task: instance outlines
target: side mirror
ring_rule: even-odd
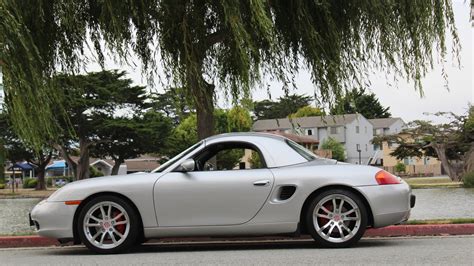
[[[186,159],[185,161],[181,163],[180,168],[181,171],[186,172],[193,171],[195,168],[195,163],[194,159]]]

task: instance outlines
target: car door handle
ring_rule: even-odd
[[[255,182],[252,184],[255,186],[266,186],[270,184],[270,180],[260,180]]]

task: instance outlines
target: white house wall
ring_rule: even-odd
[[[358,114],[358,118],[346,125],[345,131],[346,135],[345,137],[346,141],[344,144],[346,150],[347,156],[346,161],[354,164],[359,163],[359,154],[356,148],[358,143],[360,145],[361,155],[361,164],[366,164],[370,157],[373,155],[374,151],[373,146],[370,141],[372,140],[373,136],[373,125],[364,117]],[[359,133],[356,132],[356,126],[359,126]]]

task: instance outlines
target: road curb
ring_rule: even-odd
[[[474,223],[469,224],[442,224],[420,225],[402,225],[392,226],[376,229],[368,229],[363,237],[386,237],[409,236],[425,236],[460,235],[474,235]],[[33,247],[56,246],[60,244],[57,240],[38,236],[0,236],[0,248]],[[269,240],[296,239],[280,236],[266,236],[253,238],[248,237],[234,238],[211,238],[207,237],[203,238],[168,238],[152,241],[156,243],[163,242],[180,242],[219,241],[227,240],[229,241],[236,240],[240,241],[263,240]],[[298,239],[310,238],[307,236],[303,236]]]
[[[382,228],[376,229],[368,229],[365,234],[364,237],[382,237],[405,236],[420,236],[443,235],[469,235],[474,234],[474,223],[469,224],[439,224],[417,225],[404,225],[390,226]]]

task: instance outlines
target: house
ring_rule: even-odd
[[[381,146],[377,145],[374,145],[374,155],[371,164],[381,166],[386,170],[393,173],[396,172],[394,168],[397,163],[402,162],[406,167],[406,174],[411,175],[441,175],[442,173],[440,161],[433,157],[428,156],[424,156],[420,158],[410,157],[405,158],[401,161],[391,155],[398,145],[390,142],[384,141]],[[401,118],[383,118],[381,119],[369,119],[370,123],[372,123],[374,130],[374,136],[378,136],[398,134],[407,127],[405,123]],[[402,138],[403,134],[401,134]]]
[[[396,117],[394,118],[385,118],[369,119],[369,121],[373,126],[373,136],[379,136],[392,135],[400,133],[406,127],[406,123],[400,118]],[[398,162],[390,153],[396,148],[396,144],[392,143],[384,142],[382,146],[375,144],[374,147],[374,154],[371,161],[368,163],[370,164],[382,166],[386,164],[393,166]]]
[[[310,137],[322,143],[330,137],[335,139],[345,146],[346,154],[346,161],[350,163],[359,164],[367,164],[373,153],[373,146],[371,143],[373,136],[373,126],[365,117],[359,114],[348,114],[344,115],[337,115],[319,116],[295,118],[284,118],[259,120],[254,123],[252,130],[258,132],[271,132],[275,131],[280,132],[300,135]],[[320,144],[317,149],[321,149]]]

